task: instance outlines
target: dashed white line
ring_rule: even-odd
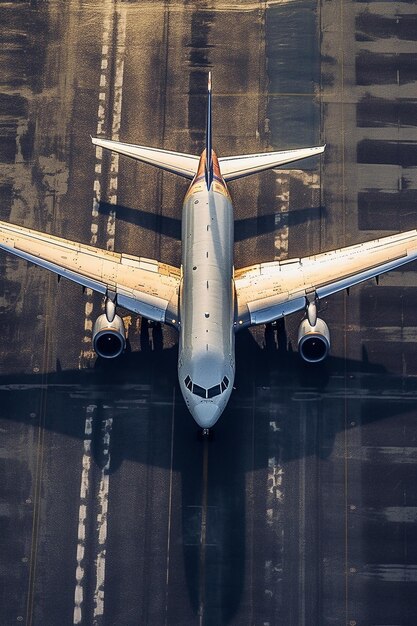
[[[85,525],[87,514],[87,501],[89,486],[89,478],[91,466],[91,439],[93,415],[97,405],[88,405],[86,411],[86,418],[84,436],[84,452],[82,460],[82,467],[80,491],[80,500],[78,530],[76,578],[76,584],[74,598],[73,624],[80,624],[82,621],[82,605],[84,598],[84,590],[83,586],[84,576],[83,558],[84,560],[86,531]]]
[[[110,437],[113,420],[112,418],[106,418],[103,437],[103,454],[107,459],[106,463],[102,470],[101,475],[98,497],[98,502],[97,527],[99,550],[96,560],[96,583],[94,595],[94,602],[93,625],[98,626],[100,616],[104,615],[104,586],[105,578],[106,556],[107,524],[109,481],[110,457],[109,444],[110,446]]]
[[[113,0],[107,0],[103,23],[102,50],[99,100],[98,105],[96,135],[103,135],[109,95],[110,65],[109,53],[115,54],[116,70],[112,126],[112,139],[119,139],[120,126],[126,28],[126,9],[119,8],[116,12]],[[109,417],[105,422],[103,437],[101,443],[106,462],[102,470],[97,500],[98,509],[97,518],[97,536],[98,552],[95,562],[95,576],[96,580],[93,603],[93,625],[98,626],[104,614],[104,594],[107,530],[110,457],[110,437],[113,419]],[[86,535],[86,521],[88,513],[89,489],[91,466],[91,440],[93,417],[97,405],[89,405],[87,409],[81,479],[77,550],[76,583],[74,598],[73,624],[79,624],[83,621],[84,583],[84,571],[83,564],[85,553],[85,546],[88,539]],[[102,197],[101,177],[103,150],[96,146],[95,156],[92,210],[91,208],[90,245],[96,245],[98,240],[99,214],[99,204]],[[92,356],[91,342],[93,325],[93,291],[87,288],[86,295],[83,346],[80,356],[79,367]],[[109,203],[117,204],[118,159],[112,155],[109,188]],[[107,226],[107,249],[114,250],[115,220],[115,212],[111,211]],[[110,34],[113,30],[113,19],[117,19],[117,31],[116,48],[113,52],[110,47]]]
[[[108,457],[102,472],[98,497],[99,503],[99,511],[97,519],[98,525],[98,535],[99,551],[96,561],[96,585],[94,595],[94,610],[93,625],[97,626],[101,623],[100,618],[104,613],[104,592],[106,557],[107,521],[109,482],[110,454],[109,450],[112,419],[106,419],[103,444],[103,454]],[[112,140],[119,140],[121,117],[123,79],[126,30],[126,9],[119,9],[116,14],[117,24],[116,49],[113,111],[112,124]],[[118,173],[119,167],[119,155],[112,153],[111,157],[110,176],[108,198],[110,204],[117,204]],[[107,250],[114,250],[116,212],[111,210],[107,222],[107,239],[106,246]]]
[[[289,225],[288,221],[289,203],[289,172],[283,171],[279,171],[279,172],[276,182],[279,188],[279,192],[276,197],[279,203],[276,210],[275,219],[275,226],[276,230],[275,239],[275,260],[283,260],[287,258],[288,254],[288,241]]]
[[[300,170],[280,170],[276,179],[276,183],[279,189],[276,198],[278,202],[275,215],[275,260],[285,260],[288,256],[289,216],[290,184],[291,178],[299,180],[310,189],[319,189],[320,185],[320,179],[318,174]]]
[[[112,140],[119,140],[120,134],[124,64],[126,32],[126,9],[119,8],[115,16],[117,23],[116,48],[114,52],[115,58],[114,97],[112,116]],[[102,198],[102,192],[101,179],[103,151],[101,147],[96,147],[95,158],[95,178],[93,184],[93,197],[91,217],[91,232],[90,245],[97,245],[98,231],[99,204]],[[87,299],[85,307],[85,332],[83,343],[86,347],[81,352],[79,364],[80,369],[85,361],[91,359],[94,355],[91,346],[91,336],[93,325],[91,318],[93,310],[92,306],[93,292],[90,288],[86,290]],[[105,16],[103,37],[100,86],[105,88],[109,83],[109,69],[111,65],[108,58],[110,50],[109,43],[111,20],[111,15],[109,11]],[[118,174],[119,166],[119,155],[111,152],[110,176],[108,194],[108,203],[117,205]],[[97,136],[103,134],[106,112],[106,100],[108,96],[107,91],[100,91],[97,115],[97,127],[96,132]],[[113,209],[109,214],[106,227],[107,233],[106,249],[114,251],[116,213]]]
[[[91,232],[90,245],[96,246],[97,242],[99,209],[98,209],[102,196],[101,182],[102,162],[103,150],[96,146],[95,157],[95,176],[93,184],[93,195],[90,232]],[[108,55],[109,51],[111,26],[113,21],[114,12],[114,8],[112,0],[108,0],[106,9],[104,13],[103,25],[100,87],[105,88],[108,84],[107,75],[109,71]],[[81,351],[79,362],[80,370],[86,361],[90,359],[95,355],[92,350],[91,343],[93,324],[91,317],[93,309],[93,291],[86,288],[85,320],[84,327],[85,332],[83,340],[84,347]],[[97,120],[96,135],[99,136],[104,133],[104,128],[106,112],[106,102],[109,94],[105,91],[100,91],[97,115]]]
[[[122,95],[126,31],[126,10],[119,10],[117,14],[117,43],[115,67],[114,96],[112,126],[112,140],[118,141],[120,137],[121,114],[122,104]],[[108,199],[110,204],[117,204],[118,175],[119,165],[119,155],[112,152],[111,154],[110,177]],[[110,211],[107,223],[107,249],[113,251],[114,249],[115,225],[116,214],[115,211]]]

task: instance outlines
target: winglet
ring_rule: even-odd
[[[213,170],[212,147],[212,114],[211,91],[212,87],[211,80],[211,71],[209,71],[208,76],[207,99],[207,109],[206,132],[206,165],[205,176],[207,188],[208,190],[210,188],[213,178]]]

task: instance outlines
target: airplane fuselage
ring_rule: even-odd
[[[204,174],[205,156],[203,152],[197,174],[188,191],[183,204],[182,227],[182,280],[180,292],[180,329],[178,371],[180,387],[186,403],[195,420],[203,428],[210,428],[219,418],[227,403],[233,387],[235,368],[234,333],[233,240],[233,208],[227,188],[221,176],[215,155],[214,179],[208,190]]]

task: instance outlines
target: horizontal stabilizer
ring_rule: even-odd
[[[325,149],[325,145],[322,146],[282,151],[226,157],[219,158],[220,170],[225,181],[230,181],[269,169],[280,166],[323,153]]]
[[[97,138],[92,138],[92,143],[97,146],[111,150],[119,154],[141,161],[159,168],[179,175],[188,179],[193,179],[197,170],[199,161],[199,157],[187,154],[120,142]]]

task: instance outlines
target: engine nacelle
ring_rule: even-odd
[[[106,314],[102,314],[97,319],[94,325],[92,338],[93,348],[98,355],[104,358],[114,358],[120,355],[124,350],[126,346],[126,338],[124,325],[122,320],[119,315],[114,315],[112,321],[109,321]]]
[[[330,333],[327,325],[322,319],[317,318],[316,323],[313,327],[307,319],[303,320],[300,325],[298,333],[298,349],[300,354],[304,361],[312,363],[322,362],[328,354],[330,349]]]

